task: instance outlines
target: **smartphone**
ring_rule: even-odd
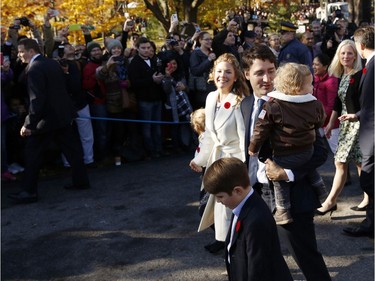
[[[49,9],[48,11],[48,15],[51,17],[55,17],[59,15],[59,11],[55,9]]]
[[[171,18],[172,22],[174,22],[178,21],[178,17],[177,14],[172,14]]]
[[[197,25],[195,25],[195,28],[196,32],[200,32],[201,30],[199,26]]]
[[[125,12],[124,15],[124,16],[127,20],[130,16],[128,12]]]
[[[3,62],[10,62],[10,57],[8,56],[3,56]]]
[[[132,27],[130,26],[134,26],[134,21],[128,21],[127,24],[127,26]]]
[[[73,24],[69,25],[69,31],[77,31],[81,30],[81,24]]]

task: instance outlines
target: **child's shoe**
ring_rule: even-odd
[[[121,157],[115,157],[115,166],[121,166],[122,162],[121,164]]]
[[[288,224],[293,222],[293,219],[290,212],[290,209],[276,209],[276,211],[274,215],[274,219],[275,219],[277,225],[283,225]]]

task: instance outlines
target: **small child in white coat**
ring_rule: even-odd
[[[200,108],[191,113],[190,118],[191,126],[194,131],[194,132],[198,134],[198,139],[199,143],[196,149],[195,154],[195,158],[199,152],[204,138],[205,128],[205,110],[204,108]],[[206,193],[204,189],[201,189],[200,194],[199,214],[202,216],[208,199],[209,195],[210,194]],[[204,169],[205,171],[204,167],[201,171],[203,177],[204,173]]]

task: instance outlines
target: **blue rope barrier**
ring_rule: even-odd
[[[97,120],[116,121],[126,122],[137,123],[144,123],[163,124],[190,124],[190,122],[188,121],[179,122],[163,121],[142,120],[126,119],[117,118],[99,117],[79,117],[76,119],[90,119]]]

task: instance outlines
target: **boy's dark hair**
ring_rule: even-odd
[[[222,158],[216,161],[209,167],[205,173],[203,180],[204,189],[209,193],[216,195],[220,192],[224,192],[231,195],[234,187],[239,186],[246,188],[250,186],[250,182],[246,165],[242,161],[237,158],[231,157],[233,158]]]
[[[18,45],[23,45],[25,49],[26,50],[28,51],[32,49],[33,50],[37,53],[41,53],[40,50],[40,48],[38,42],[33,39],[27,38],[26,38],[19,41]]]
[[[264,61],[268,60],[272,63],[274,63],[276,68],[276,66],[277,62],[276,57],[272,52],[268,46],[262,45],[257,45],[252,48],[248,49],[243,52],[242,59],[242,66],[244,70],[249,70],[253,64],[256,59],[259,59]]]
[[[139,37],[136,43],[136,47],[139,48],[140,44],[150,43],[149,39],[145,37]]]

